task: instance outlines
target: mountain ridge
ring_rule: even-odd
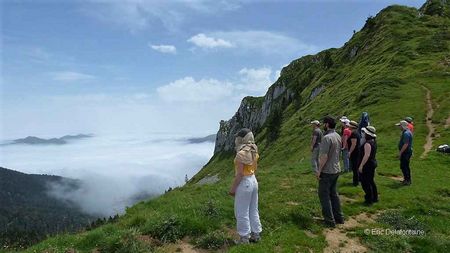
[[[295,60],[282,70],[280,77],[262,98],[245,97],[235,115],[229,120],[220,122],[214,156],[185,186],[171,190],[162,196],[130,207],[117,223],[107,224],[93,231],[72,236],[66,235],[52,238],[30,248],[27,252],[38,252],[54,249],[61,251],[136,252],[174,252],[195,247],[212,251],[249,252],[312,252],[335,251],[352,252],[351,241],[364,251],[383,252],[447,252],[450,248],[450,214],[448,180],[448,157],[431,151],[423,159],[413,156],[413,184],[409,187],[401,187],[398,181],[400,173],[397,157],[397,143],[400,133],[394,124],[406,116],[411,116],[415,119],[414,147],[416,153],[422,153],[428,131],[426,124],[427,106],[423,87],[429,89],[434,112],[431,121],[435,129],[434,144],[450,139],[450,129],[444,125],[449,116],[450,78],[450,20],[448,16],[448,1],[430,0],[420,9],[401,6],[389,6],[373,17],[368,18],[363,28],[340,48],[327,50]],[[353,220],[361,216],[368,217],[355,227],[340,227],[336,229],[342,239],[332,246],[326,229],[317,221],[321,214],[316,192],[317,184],[309,165],[310,120],[329,115],[345,115],[356,120],[362,111],[370,112],[371,122],[377,129],[379,165],[376,178],[380,194],[380,202],[371,207],[362,205],[363,195],[362,190],[350,184],[351,176],[346,173],[339,178],[339,190],[346,219]],[[263,226],[263,239],[257,244],[234,246],[229,242],[236,236],[232,198],[226,195],[234,175],[232,143],[233,133],[241,127],[253,127],[261,157],[258,170],[260,215]],[[405,237],[368,234],[365,229],[420,229],[426,236]],[[203,179],[210,177],[219,178],[214,184],[197,184]]]

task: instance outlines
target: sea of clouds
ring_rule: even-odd
[[[79,180],[80,186],[77,190],[70,189],[64,184],[55,184],[50,187],[49,194],[59,199],[72,201],[79,205],[84,212],[98,216],[106,216],[123,213],[126,207],[130,206],[143,197],[149,197],[159,195],[169,188],[184,185],[186,174],[189,179],[197,173],[213,154],[214,143],[208,142],[193,144],[187,141],[190,136],[180,134],[154,133],[146,135],[95,135],[91,138],[74,140],[64,145],[28,145],[20,144],[0,146],[0,166],[26,173],[37,174],[51,174]]]

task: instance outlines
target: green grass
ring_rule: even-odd
[[[449,44],[445,36],[449,32],[450,21],[448,17],[420,16],[416,9],[394,6],[384,10],[340,49],[329,50],[333,63],[328,69],[320,62],[321,52],[317,57],[309,56],[296,60],[283,70],[280,78],[274,85],[284,83],[291,89],[296,90],[297,97],[283,109],[282,122],[276,141],[267,142],[267,129],[262,129],[256,136],[261,152],[258,174],[259,185],[260,213],[263,226],[263,240],[257,244],[242,246],[231,246],[230,241],[235,224],[233,209],[233,199],[227,195],[233,176],[233,153],[222,153],[215,155],[207,165],[183,187],[175,189],[157,198],[139,203],[128,209],[118,222],[105,225],[91,231],[70,235],[61,235],[50,238],[24,252],[65,252],[69,249],[74,249],[78,252],[90,252],[95,249],[104,252],[133,252],[164,251],[167,243],[183,238],[194,245],[214,250],[221,247],[232,252],[322,252],[327,245],[323,232],[324,228],[314,217],[322,217],[316,190],[318,183],[310,171],[308,144],[311,129],[308,123],[313,119],[319,119],[328,114],[348,116],[357,120],[362,111],[370,112],[371,122],[377,129],[379,165],[376,178],[381,201],[371,207],[363,206],[363,193],[360,187],[351,186],[351,174],[345,174],[339,178],[339,193],[357,201],[342,204],[345,217],[353,216],[363,212],[374,213],[385,211],[375,223],[353,229],[354,233],[371,252],[450,252],[450,157],[431,151],[426,159],[419,159],[428,130],[425,124],[426,107],[424,86],[430,89],[435,112],[432,119],[437,132],[433,142],[434,146],[450,142],[450,128],[444,128],[444,124],[450,113],[450,69],[446,59],[450,59]],[[394,124],[406,116],[413,116],[415,120],[414,154],[411,166],[413,183],[410,187],[403,187],[389,176],[401,175],[397,153],[397,143],[400,133]],[[395,228],[422,229],[426,232],[425,236],[398,236],[366,235],[363,231],[367,228]],[[221,180],[213,185],[196,185],[197,180],[209,175],[218,175]],[[313,100],[309,99],[312,89],[322,86],[326,88]],[[356,57],[349,57],[349,52],[357,46],[358,50]],[[142,236],[157,239],[161,242],[144,240]],[[262,99],[248,98],[257,104],[261,104]],[[446,33],[437,36],[438,32]]]

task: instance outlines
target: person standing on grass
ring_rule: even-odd
[[[353,181],[352,179],[353,186],[357,186],[359,183],[358,167],[359,157],[360,145],[361,135],[359,134],[358,127],[358,123],[354,121],[350,121],[349,126],[351,130],[351,134],[349,138],[347,140],[347,147],[349,147],[349,153],[350,167],[353,173]]]
[[[402,171],[404,178],[402,182],[403,185],[410,185],[411,183],[411,178],[410,161],[413,151],[412,147],[413,143],[413,136],[411,132],[408,127],[408,122],[404,120],[403,120],[396,124],[400,128],[402,132],[398,146],[399,151],[398,158],[400,161],[400,167]]]
[[[375,174],[375,170],[377,166],[376,154],[377,150],[376,135],[376,129],[372,126],[366,126],[368,127],[362,128],[362,132],[365,137],[365,142],[361,148],[361,161],[358,170],[360,174],[361,184],[363,189],[365,193],[365,204],[370,205],[378,201],[378,194],[376,185],[374,179]]]
[[[319,150],[319,169],[316,175],[319,182],[318,190],[318,194],[322,209],[325,226],[334,227],[338,224],[343,224],[344,220],[341,208],[339,197],[337,191],[337,182],[340,172],[340,166],[339,162],[341,147],[341,136],[335,131],[336,123],[335,118],[328,116],[324,118],[323,122],[325,133],[322,139]]]
[[[342,156],[344,168],[344,172],[348,172],[350,171],[349,158],[349,151],[347,143],[348,138],[350,138],[352,132],[351,131],[349,128],[349,122],[351,121],[344,116],[340,120],[342,124],[342,131],[341,135],[342,141],[342,149],[341,147],[342,152]]]
[[[414,132],[414,127],[413,118],[411,117],[407,117],[404,119],[408,124],[408,126],[407,126],[411,133],[413,134]]]
[[[250,242],[258,242],[260,239],[260,235],[262,228],[260,221],[258,207],[258,183],[255,176],[257,168],[257,163],[259,158],[258,149],[254,139],[253,133],[248,128],[242,128],[235,136],[235,148],[237,152],[234,162],[235,166],[235,176],[234,181],[229,192],[229,195],[234,196],[234,209],[237,222],[237,231],[240,237],[238,244],[246,244]]]
[[[320,128],[320,123],[317,119],[311,122],[311,123],[313,131],[312,132],[312,136],[310,145],[311,155],[311,160],[312,170],[314,174],[318,171],[319,161],[319,145],[320,145],[323,134]]]

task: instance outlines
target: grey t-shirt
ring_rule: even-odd
[[[319,147],[320,143],[321,143],[322,137],[323,136],[322,132],[320,128],[315,128],[313,131],[312,137],[316,136],[316,140],[313,146],[313,148],[315,148]]]
[[[335,132],[335,130],[328,130],[323,137],[320,146],[320,150],[319,157],[325,154],[329,155],[327,161],[323,167],[321,172],[331,174],[335,174],[341,171],[339,162],[341,147],[341,139],[340,135]]]

